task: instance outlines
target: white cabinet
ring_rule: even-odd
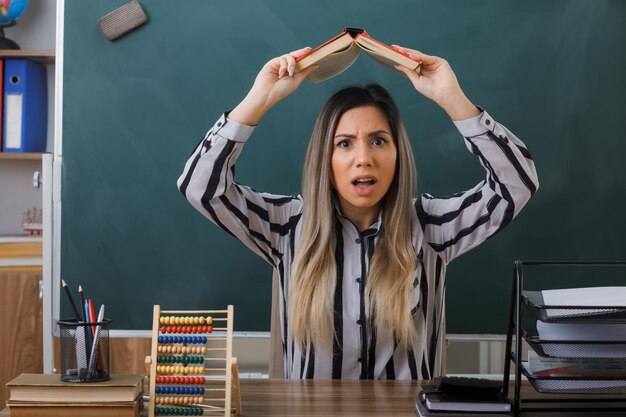
[[[0,237],[23,234],[23,214],[30,209],[32,213],[35,208],[40,211],[43,207],[41,189],[33,186],[35,172],[42,173],[42,154],[26,153],[6,153],[0,152]],[[46,65],[49,73],[53,72],[55,59],[53,51],[6,50],[0,50],[0,59],[22,58],[32,60]],[[49,104],[48,119],[53,122],[54,113],[52,107],[54,96],[48,99]],[[54,139],[50,131],[47,140],[48,144],[53,144]]]

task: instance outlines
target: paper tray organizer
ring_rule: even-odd
[[[572,359],[593,358],[626,358],[626,341],[550,341],[541,339],[536,331],[532,330],[523,330],[522,334],[523,338],[536,353],[543,357]]]
[[[550,306],[544,304],[541,291],[523,291],[523,269],[524,265],[541,266],[549,265],[578,266],[626,266],[626,262],[541,262],[515,261],[514,268],[509,320],[506,344],[506,355],[504,371],[504,394],[508,395],[511,363],[514,367],[515,379],[513,405],[514,413],[518,413],[522,410],[521,387],[521,375],[525,376],[537,392],[551,394],[589,395],[586,405],[596,401],[592,396],[620,394],[620,398],[613,398],[617,402],[623,402],[626,391],[626,378],[622,376],[593,377],[566,375],[536,376],[529,371],[527,362],[521,360],[522,340],[526,341],[535,352],[542,357],[565,358],[626,358],[626,341],[560,341],[542,340],[536,331],[523,329],[523,310],[531,311],[538,320],[548,323],[626,324],[626,307],[616,307]],[[552,401],[565,404],[573,400],[564,398]],[[606,396],[596,400],[599,404],[607,401]],[[622,407],[626,413],[626,401]],[[533,403],[532,399],[523,402]],[[603,411],[601,407],[596,411]]]
[[[617,308],[613,306],[600,307],[570,306],[549,306],[544,304],[542,293],[539,291],[524,291],[522,294],[522,303],[540,320],[547,323],[604,323],[626,323],[626,308]]]
[[[578,394],[601,395],[622,394],[626,394],[626,380],[623,376],[615,377],[610,376],[599,378],[563,375],[561,376],[536,376],[531,373],[527,367],[527,362],[522,362],[522,374],[526,377],[537,392],[551,394]]]

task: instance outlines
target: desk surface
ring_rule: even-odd
[[[244,416],[323,416],[327,417],[332,416],[358,417],[371,416],[408,416],[415,417],[414,398],[419,390],[419,382],[412,381],[296,381],[273,380],[259,382],[241,381],[242,400]]]
[[[343,381],[255,380],[241,380],[241,386],[244,417],[267,416],[279,417],[283,416],[298,417],[329,417],[333,416],[352,417],[385,416],[416,417],[414,398],[419,391],[420,383],[416,381]],[[619,413],[600,413],[552,412],[541,414],[551,417],[570,416],[602,416],[606,417],[616,415],[624,416],[624,410]],[[0,412],[0,417],[10,417],[9,411],[6,409]],[[540,414],[532,412],[533,417]],[[525,398],[524,392],[521,398]]]

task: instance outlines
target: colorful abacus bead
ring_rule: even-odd
[[[188,407],[184,408],[178,407],[155,407],[155,415],[180,415],[199,416],[203,415],[202,408],[196,407]]]

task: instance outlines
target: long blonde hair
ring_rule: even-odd
[[[398,344],[408,346],[417,337],[410,311],[416,267],[416,256],[411,237],[412,200],[416,173],[412,150],[397,107],[386,90],[377,84],[363,87],[349,87],[339,91],[330,98],[321,111],[314,126],[304,162],[302,192],[304,204],[301,233],[295,249],[288,302],[290,324],[294,340],[303,350],[309,342],[318,347],[330,349],[332,339],[328,336],[334,334],[333,320],[332,291],[335,287],[336,274],[334,229],[337,221],[334,212],[334,190],[331,184],[331,157],[333,149],[333,137],[340,119],[345,112],[356,107],[373,106],[381,110],[387,119],[397,148],[396,174],[382,204],[382,224],[379,234],[379,241],[374,252],[366,281],[366,293],[370,317],[374,317],[374,324],[378,337],[394,337]]]

